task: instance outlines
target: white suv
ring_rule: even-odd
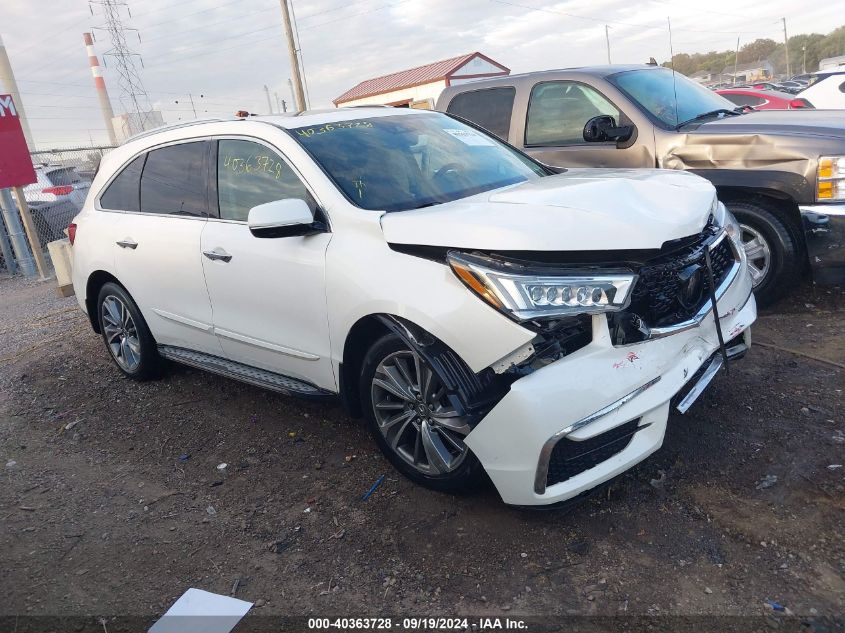
[[[483,131],[441,113],[374,107],[185,124],[136,137],[104,157],[83,210],[72,224],[75,293],[120,370],[135,379],[157,376],[163,357],[289,394],[339,397],[352,415],[364,415],[387,458],[410,479],[441,491],[466,488],[488,475],[507,504],[544,505],[573,498],[633,466],[661,446],[673,397],[686,409],[727,359],[745,353],[756,311],[737,226],[707,181],[687,173],[650,170],[572,170],[558,175]]]

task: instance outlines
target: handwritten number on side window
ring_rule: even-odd
[[[237,175],[259,173],[266,173],[271,175],[277,180],[281,178],[283,171],[283,164],[281,160],[277,160],[268,155],[261,155],[257,156],[251,156],[247,159],[239,158],[231,156],[224,156],[223,164],[223,168]]]

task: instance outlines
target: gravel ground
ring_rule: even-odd
[[[519,510],[503,505],[492,488],[470,496],[451,496],[418,488],[397,474],[379,454],[361,422],[348,419],[339,407],[296,400],[177,365],[160,382],[138,383],[123,379],[72,298],[57,299],[50,284],[0,277],[0,464],[5,464],[0,492],[1,615],[131,614],[153,620],[190,586],[237,597],[257,602],[251,614],[392,614],[773,615],[769,599],[808,619],[845,614],[845,465],[845,430],[843,422],[845,292],[807,286],[759,320],[753,330],[756,347],[726,375],[720,375],[686,416],[673,415],[664,448],[609,487],[568,512]],[[366,502],[360,498],[383,473],[385,482]]]

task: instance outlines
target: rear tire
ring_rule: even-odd
[[[485,479],[483,467],[462,440],[471,428],[450,403],[442,381],[428,362],[396,334],[390,333],[377,340],[363,359],[360,381],[360,399],[368,425],[380,449],[397,470],[416,483],[438,491],[461,492],[475,489]]]
[[[726,206],[737,219],[742,229],[742,237],[748,260],[748,265],[754,285],[754,293],[758,304],[763,308],[773,304],[793,288],[797,282],[802,268],[801,259],[800,238],[780,215],[775,207],[764,202],[744,200],[726,202]]]
[[[102,335],[108,351],[118,368],[128,377],[140,381],[156,378],[161,375],[163,362],[158,353],[156,343],[150,332],[148,327],[135,302],[124,288],[114,282],[108,282],[102,286],[97,299],[97,314]]]

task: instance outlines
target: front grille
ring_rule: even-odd
[[[639,277],[633,290],[631,302],[627,312],[637,315],[651,328],[677,324],[693,317],[709,299],[709,280],[706,274],[705,253],[714,240],[718,229],[710,222],[705,230],[692,240],[682,240],[680,244],[667,245],[671,251],[648,262],[639,269]],[[725,237],[710,253],[716,287],[726,278],[735,260],[735,256],[728,237]],[[683,272],[695,266],[703,268],[703,282],[700,294],[694,302],[683,305],[680,294],[684,283]]]
[[[581,441],[577,441],[566,438],[561,439],[553,448],[550,458],[547,476],[547,486],[563,482],[595,466],[619,453],[627,447],[636,432],[641,419],[637,418],[607,431],[594,437]]]

